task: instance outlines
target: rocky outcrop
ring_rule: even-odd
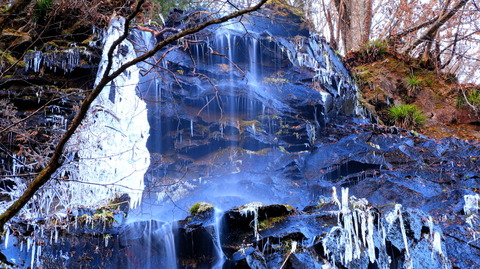
[[[169,268],[318,268],[324,266],[343,268],[474,268],[480,266],[478,238],[478,189],[480,146],[478,142],[455,139],[434,140],[403,129],[374,124],[353,115],[356,91],[339,59],[321,38],[306,36],[299,23],[290,25],[283,32],[279,21],[271,31],[261,22],[257,24],[245,19],[242,26],[213,27],[189,40],[171,46],[141,67],[143,76],[138,88],[143,98],[150,101],[149,111],[152,130],[149,146],[152,154],[152,163],[147,179],[149,185],[140,212],[130,212],[131,223],[103,231],[101,226],[80,226],[71,237],[66,229],[64,245],[46,244],[39,255],[44,265],[74,267],[89,263],[99,267],[134,268],[148,267]],[[153,45],[148,33],[135,30],[130,38],[137,40],[138,52]],[[186,12],[170,25],[180,28],[186,27],[193,15]],[[96,212],[86,211],[75,215],[93,218]],[[28,243],[28,228],[23,239]],[[132,221],[147,216],[148,220]],[[32,255],[30,249],[23,256]]]

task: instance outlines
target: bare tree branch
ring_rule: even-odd
[[[17,14],[21,11],[25,9],[25,7],[29,5],[32,1],[30,0],[17,0],[19,1],[14,2],[10,8],[6,11],[6,13],[1,16],[0,17],[0,33],[2,32],[5,27],[4,27],[7,23],[9,21],[12,19],[11,16],[15,16]]]
[[[0,217],[0,229],[2,230],[7,221],[17,214],[35,194],[39,188],[44,185],[61,165],[61,159],[64,148],[68,141],[80,125],[83,120],[86,116],[90,106],[95,99],[100,93],[104,87],[128,68],[155,55],[156,52],[168,45],[186,36],[202,30],[211,25],[223,23],[229,20],[260,9],[268,0],[262,0],[257,4],[249,8],[237,11],[225,16],[207,21],[197,26],[185,30],[179,33],[169,37],[157,44],[153,49],[138,57],[124,64],[118,69],[110,73],[113,63],[113,52],[120,43],[127,38],[130,23],[139,12],[145,0],[140,0],[137,4],[136,9],[127,17],[123,35],[116,40],[112,45],[107,54],[108,58],[108,62],[105,71],[101,80],[93,90],[85,99],[76,115],[67,130],[60,139],[48,164],[29,185],[25,191]]]
[[[445,14],[444,12],[436,21],[423,35],[418,38],[404,50],[404,53],[408,53],[410,52],[423,42],[431,40],[435,34],[439,29],[441,27],[452,17],[457,13],[457,11],[470,1],[468,0],[460,0],[456,5],[449,10],[445,10]]]

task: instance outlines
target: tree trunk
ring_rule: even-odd
[[[372,16],[373,0],[334,0],[334,4],[338,14],[338,27],[340,30],[341,38],[341,44],[343,44],[343,49],[347,52],[351,50],[359,50],[363,45],[369,41],[372,22]]]

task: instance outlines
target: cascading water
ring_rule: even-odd
[[[388,135],[376,130],[364,135],[355,133],[345,139],[337,133],[325,134],[330,120],[355,113],[356,90],[348,73],[336,55],[320,37],[282,31],[290,24],[279,27],[258,17],[259,23],[231,23],[214,27],[170,45],[150,59],[131,68],[106,88],[93,106],[86,123],[72,141],[67,154],[69,161],[58,175],[87,182],[89,187],[79,187],[73,183],[61,183],[71,189],[65,195],[81,191],[85,197],[71,199],[71,204],[93,205],[128,191],[132,205],[140,205],[128,213],[127,224],[100,231],[101,236],[90,234],[98,232],[94,218],[104,217],[122,224],[125,215],[111,217],[106,211],[92,212],[77,210],[57,215],[56,224],[62,224],[70,217],[76,217],[75,227],[65,228],[81,233],[79,237],[100,242],[91,251],[99,254],[98,248],[115,249],[113,256],[99,258],[113,268],[223,268],[248,265],[252,268],[302,268],[301,264],[309,264],[313,268],[452,268],[447,256],[446,239],[433,218],[397,202],[376,208],[365,200],[348,195],[358,182],[367,179],[365,172],[372,171],[371,188],[392,183],[377,175],[397,171],[382,169],[391,147],[397,146],[403,154],[410,154],[416,144],[408,137],[395,137],[395,146],[374,139]],[[113,53],[116,66],[152,48],[156,41],[151,33],[133,29],[128,39]],[[471,232],[478,232],[478,195],[466,195],[463,211]],[[41,255],[54,252],[28,239],[28,256],[22,256],[31,266],[41,266]],[[121,32],[123,20],[114,20],[106,37],[105,50]],[[51,255],[68,267],[75,252],[73,247],[55,252]],[[61,229],[48,233],[51,245],[63,245]],[[2,245],[11,248],[16,242],[9,229]],[[33,53],[28,66],[35,69],[44,59]],[[333,185],[344,187],[338,197],[335,188],[331,198],[325,197]],[[201,210],[194,210],[193,204],[206,206]]]
[[[315,142],[316,134],[325,123],[336,115],[353,113],[353,109],[344,108],[343,103],[354,102],[355,89],[349,87],[350,76],[334,56],[325,56],[332,52],[317,38],[300,37],[299,41],[273,35],[264,29],[235,22],[213,28],[211,34],[195,36],[187,49],[179,43],[162,51],[146,63],[140,65],[139,91],[147,104],[151,129],[148,145],[153,160],[147,175],[147,192],[139,209],[130,213],[130,220],[149,218],[159,219],[169,222],[184,218],[190,206],[200,201],[209,202],[220,208],[230,208],[254,201],[251,205],[278,203],[293,203],[287,188],[279,192],[266,191],[264,163],[254,161],[270,150],[280,155],[305,150]],[[220,268],[225,260],[221,245],[219,223],[215,223],[212,237],[215,254],[208,254],[216,257],[210,266]],[[136,31],[132,34],[138,54],[150,48],[154,36]],[[254,186],[251,192],[243,192],[242,178],[265,185]],[[208,166],[211,159],[225,159],[224,167]],[[308,107],[301,116],[289,102]],[[330,83],[326,90],[316,84],[317,76],[323,78],[322,83]],[[290,126],[299,117],[308,118],[298,126]],[[257,220],[253,228],[256,240],[260,240]],[[293,127],[297,129],[297,134],[281,136]],[[256,210],[247,208],[245,214],[255,214]],[[297,74],[304,80],[295,82]],[[188,168],[193,165],[203,168]],[[306,50],[303,54],[295,50]]]
[[[224,253],[223,254],[221,239],[221,228],[222,224],[221,222],[223,215],[223,211],[220,210],[216,208],[214,210],[214,226],[215,236],[214,238],[216,255],[217,262],[211,267],[215,269],[219,269],[223,268],[223,265],[226,259],[226,257]]]
[[[141,268],[149,269],[160,268],[177,268],[175,241],[175,234],[176,228],[174,222],[164,223],[153,220],[147,221],[141,221],[129,224],[125,229],[121,236],[122,244],[129,247],[122,255],[118,255],[118,268],[126,268],[130,269]]]

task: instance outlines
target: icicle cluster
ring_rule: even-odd
[[[477,240],[477,236],[480,232],[480,218],[478,214],[478,213],[480,209],[479,203],[480,205],[480,197],[479,193],[474,195],[465,195],[464,198],[465,203],[464,207],[464,211],[466,218],[466,223],[470,226],[471,230],[472,228],[473,240]]]
[[[393,210],[383,218],[369,206],[366,200],[348,196],[348,189],[343,189],[340,200],[334,187],[331,201],[339,206],[339,211],[332,212],[338,216],[338,225],[332,228],[323,240],[324,251],[329,259],[327,263],[332,269],[340,265],[347,268],[365,268],[370,264],[375,264],[377,268],[390,268],[393,258],[399,258],[389,256],[387,248],[387,241],[403,253],[402,262],[405,268],[417,268],[419,264],[433,262],[443,268],[452,268],[444,249],[441,233],[433,224],[433,219],[429,217],[428,226],[430,233],[423,235],[419,234],[423,224],[421,224],[412,232],[412,222],[421,223],[420,219],[411,220],[412,215],[407,214],[409,223],[404,218],[404,213],[400,204],[396,204]],[[425,247],[431,251],[430,255],[418,257],[418,253],[424,251]]]
[[[139,77],[139,69],[135,66],[128,69],[103,90],[92,106],[85,121],[67,145],[64,164],[52,178],[76,181],[51,180],[38,190],[27,206],[23,207],[19,215],[24,219],[33,220],[39,217],[46,217],[45,222],[55,227],[50,232],[50,243],[58,241],[60,223],[64,223],[67,216],[66,212],[55,212],[58,208],[65,209],[79,206],[86,207],[99,207],[121,193],[128,193],[130,197],[130,206],[134,207],[140,202],[144,185],[144,175],[151,159],[145,144],[149,135],[146,105],[136,94],[136,87]],[[3,193],[11,198],[0,202],[0,209],[5,210],[25,192],[27,185],[24,180],[16,176],[20,171],[24,172],[33,169],[19,157],[14,156],[12,167],[12,180],[15,184]],[[28,57],[27,66],[34,71],[39,71],[43,61],[53,63],[67,71],[71,71],[79,60],[79,54],[73,48],[67,56],[49,58],[42,53],[32,52]],[[42,244],[36,241],[40,238],[44,238],[44,227],[33,223],[34,231],[26,240],[27,251],[31,254],[29,262],[31,268],[41,267]],[[121,52],[117,51],[114,55],[114,62],[112,70],[116,70],[121,64],[136,57],[133,46],[129,41],[121,44]],[[113,20],[109,29],[104,51],[109,49],[112,43],[122,34],[124,19]],[[53,128],[65,128],[65,119],[50,117]],[[98,77],[103,75],[107,59],[104,53]],[[11,244],[9,227],[3,240],[6,248]],[[59,108],[51,107],[52,114]],[[24,240],[19,243],[22,252]],[[107,236],[104,244],[108,244]]]
[[[398,221],[400,227],[401,233],[403,240],[405,249],[406,261],[406,266],[407,268],[411,268],[411,263],[410,265],[411,260],[409,248],[409,245],[406,233],[405,223],[403,219],[402,212],[402,205],[396,203],[394,211],[389,213],[386,217],[386,220],[389,225],[389,227],[392,227],[396,221]]]
[[[336,213],[338,217],[338,226],[334,227],[324,239],[324,249],[326,254],[331,257],[334,262],[338,262],[344,265],[349,264],[352,260],[360,258],[365,249],[371,263],[375,262],[377,258],[375,252],[374,235],[378,234],[374,226],[374,217],[373,213],[368,206],[368,202],[364,199],[356,200],[353,196],[351,201],[349,201],[348,188],[342,190],[341,202],[338,198],[334,187],[333,192],[332,199],[339,207],[339,211]],[[340,253],[337,250],[342,249]]]
[[[306,67],[314,70],[316,74],[314,78],[315,83],[332,85],[335,78],[336,81],[338,94],[341,95],[341,88],[345,82],[353,84],[347,73],[344,74],[338,70],[336,70],[336,65],[333,59],[336,57],[326,43],[321,41],[318,36],[313,36],[309,38],[298,38],[292,43],[280,42],[282,52],[286,52],[288,58],[292,64],[301,67]]]
[[[250,215],[251,213],[254,217],[253,222],[254,236],[257,241],[260,240],[260,236],[258,230],[258,210],[262,205],[261,203],[257,202],[253,202],[251,203],[245,204],[241,210],[240,209],[240,214],[245,217]]]
[[[56,49],[46,52],[37,51],[33,51],[29,52],[25,55],[24,60],[26,64],[25,70],[27,71],[31,70],[34,72],[40,72],[42,66],[46,67],[55,72],[59,69],[64,71],[65,73],[73,71],[73,69],[80,65],[81,55],[81,50],[73,44],[71,49],[64,49],[60,50]]]

